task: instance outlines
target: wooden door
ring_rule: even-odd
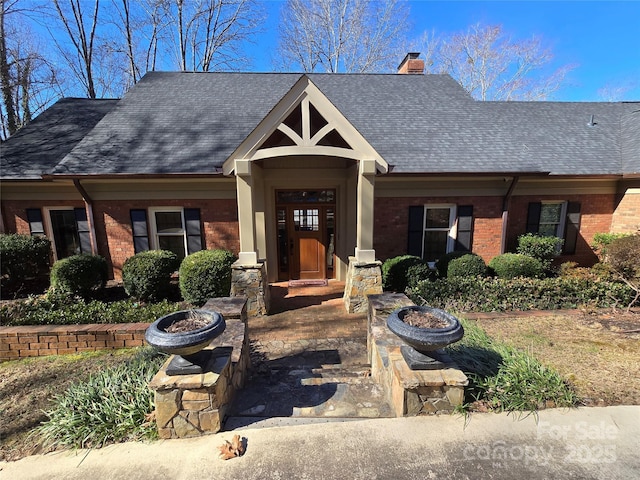
[[[292,279],[322,279],[326,278],[326,251],[323,240],[324,236],[321,213],[321,209],[317,208],[291,208],[290,210],[292,217],[291,228],[292,246],[292,265],[293,269],[290,273]]]
[[[306,280],[334,278],[334,267],[336,234],[335,227],[335,190],[281,190],[276,192],[276,215],[278,266],[278,277],[279,281],[302,279]]]

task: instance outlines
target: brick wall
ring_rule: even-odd
[[[413,198],[399,197],[380,197],[375,199],[374,239],[374,247],[377,257],[382,260],[407,253],[408,217],[409,206],[429,204],[440,204],[473,205],[474,224],[473,241],[473,251],[481,256],[487,261],[500,253],[502,221],[502,197],[481,196],[476,197],[417,197]]]
[[[471,197],[428,197],[410,198],[398,197],[392,198],[382,197],[376,199],[375,207],[374,246],[377,256],[382,260],[406,253],[407,243],[409,205],[440,204],[473,205],[474,225],[472,251],[483,257],[487,262],[500,253],[502,229],[502,197],[483,196]],[[548,200],[559,200],[581,203],[581,226],[575,254],[560,257],[559,261],[574,261],[586,265],[592,265],[597,259],[589,246],[595,233],[610,231],[616,200],[615,195],[596,194],[592,195],[568,195],[561,198],[545,196],[513,196],[510,207],[507,235],[507,251],[514,251],[517,245],[517,237],[525,232],[529,202]],[[625,212],[633,212],[635,207],[640,209],[640,194],[631,199],[626,199]]]
[[[130,209],[145,209],[158,206],[171,206],[200,209],[204,244],[202,248],[211,249],[223,248],[238,254],[239,250],[239,234],[236,199],[197,200],[161,200],[95,201],[93,206],[98,253],[106,258],[110,266],[111,278],[120,279],[122,266],[125,260],[134,254],[132,231],[130,216]],[[26,215],[26,208],[63,207],[85,208],[83,201],[68,201],[53,200],[49,201],[3,201],[3,211],[7,232],[30,235],[30,230]]]
[[[171,206],[200,209],[204,243],[202,248],[211,249],[227,249],[237,254],[239,250],[239,233],[237,215],[237,208],[235,199],[183,200],[175,200],[95,201],[94,206],[94,213],[96,220],[96,231],[99,253],[106,257],[113,270],[113,278],[121,279],[121,270],[125,260],[134,254],[132,231],[130,216],[130,209],[146,209],[159,206]]]
[[[29,357],[64,354],[71,354],[79,352],[114,349],[140,346],[144,344],[144,334],[149,323],[134,323],[132,324],[116,324],[74,325],[54,326],[50,325],[40,326],[30,326],[0,327],[0,361],[12,360]]]
[[[630,233],[640,231],[640,189],[637,188],[633,190],[629,189],[625,193],[619,200],[617,204],[613,215],[611,229],[611,233]]]

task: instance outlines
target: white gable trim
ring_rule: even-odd
[[[253,161],[268,158],[287,156],[329,156],[347,158],[357,160],[375,160],[377,171],[383,173],[388,172],[388,164],[306,75],[303,75],[290,90],[240,145],[226,161],[223,166],[223,174],[228,175],[234,173],[236,160],[244,160]],[[275,130],[279,130],[293,141],[295,145],[260,149],[264,143]],[[302,105],[302,137],[283,123],[288,116],[298,105]],[[334,128],[352,148],[346,148],[318,145],[320,140]],[[313,105],[329,124],[311,136],[310,131],[309,104]]]

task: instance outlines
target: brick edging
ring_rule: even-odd
[[[150,323],[133,323],[129,324],[95,324],[73,325],[52,325],[0,327],[0,361],[4,361],[30,357],[64,354],[71,354],[79,352],[114,349],[140,346],[144,345],[144,333]]]

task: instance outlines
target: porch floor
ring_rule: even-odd
[[[327,286],[291,286],[286,282],[271,284],[271,315],[248,318],[249,337],[251,341],[252,371],[246,387],[238,395],[225,428],[231,428],[272,419],[272,423],[283,417],[302,419],[355,418],[393,417],[381,388],[372,381],[367,360],[367,314],[346,314],[342,299],[344,283],[330,280]]]

